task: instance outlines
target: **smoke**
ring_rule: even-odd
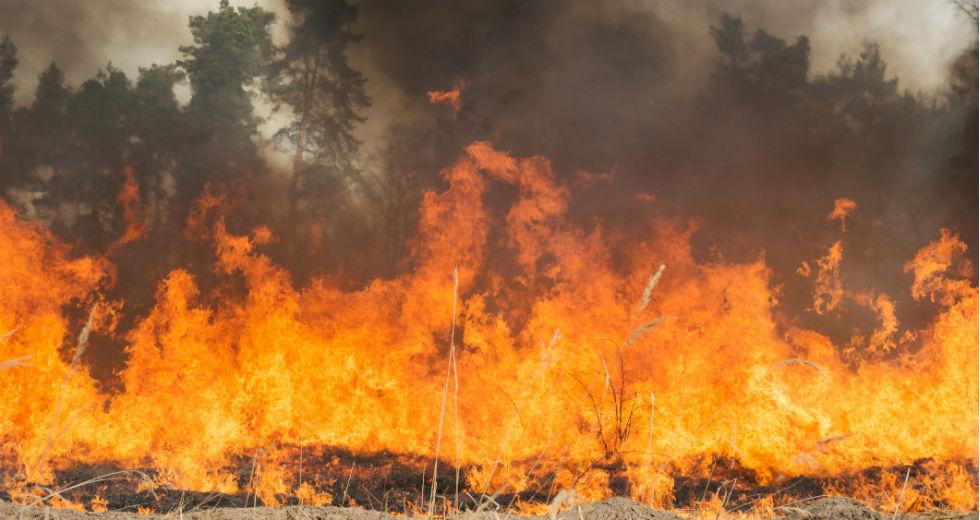
[[[614,172],[622,189],[655,193],[659,202],[671,203],[716,180],[701,159],[709,155],[733,168],[759,168],[746,154],[766,155],[767,136],[743,127],[726,129],[724,136],[705,136],[703,132],[716,133],[701,110],[718,54],[709,30],[725,12],[743,16],[749,38],[757,28],[791,43],[800,35],[809,36],[808,73],[811,78],[835,71],[841,55],[858,56],[866,42],[878,43],[890,77],[898,78],[898,90],[924,91],[932,97],[948,88],[951,65],[974,42],[975,29],[951,1],[882,0],[855,3],[842,0],[814,3],[801,0],[775,3],[752,1],[641,2],[630,0],[597,3],[496,1],[480,2],[366,0],[359,3],[362,41],[351,49],[354,67],[365,72],[374,104],[358,133],[365,143],[365,158],[383,154],[392,128],[410,127],[421,133],[435,133],[445,141],[424,166],[439,170],[469,138],[485,138],[519,155],[548,155],[563,174]],[[190,0],[171,2],[128,2],[109,0],[96,2],[0,0],[0,33],[9,34],[21,50],[15,78],[19,105],[30,103],[38,74],[52,61],[59,63],[69,82],[77,85],[109,63],[135,78],[138,68],[176,61],[179,47],[190,42],[187,19],[217,6]],[[451,88],[458,80],[466,80],[461,117],[452,121],[429,104],[426,92]],[[908,159],[902,168],[921,171],[956,153],[949,143],[924,150],[888,150]],[[287,37],[287,12],[281,0],[257,2],[278,15],[273,37],[280,43]],[[953,113],[931,124],[951,128],[961,123],[963,113]],[[272,116],[262,128],[268,137],[277,129],[278,119]],[[260,96],[254,100],[261,115],[270,116],[266,102]],[[269,152],[274,169],[286,169],[282,157]],[[733,162],[720,149],[738,150],[739,161]],[[727,203],[708,196],[707,210]],[[897,174],[886,182],[905,183],[906,175]],[[746,172],[730,171],[725,176],[745,176]],[[601,205],[607,192],[591,202]],[[178,87],[186,101],[186,84]]]
[[[877,42],[905,88],[921,90],[940,88],[946,83],[948,68],[976,33],[952,1],[880,0],[856,3],[838,0],[817,3],[799,0],[774,3],[745,0],[723,2],[708,0],[688,2],[623,0],[603,3],[601,8],[554,1],[523,5],[519,2],[484,2],[463,6],[447,2],[391,2],[387,0],[360,1],[365,40],[353,50],[358,68],[370,72],[377,107],[389,108],[419,93],[416,88],[406,91],[388,84],[393,79],[400,88],[411,82],[431,82],[467,68],[477,57],[471,51],[493,52],[497,45],[506,45],[507,38],[520,32],[544,42],[570,28],[561,21],[579,24],[582,30],[593,24],[608,25],[608,20],[579,19],[582,10],[603,11],[602,17],[636,14],[640,19],[622,26],[628,37],[649,43],[676,42],[679,55],[671,72],[689,78],[703,75],[714,50],[706,28],[725,12],[742,14],[753,25],[784,36],[807,34],[813,39],[812,60],[816,73],[832,69],[841,53],[857,53],[865,41]],[[133,77],[140,66],[173,62],[178,56],[178,47],[190,41],[187,18],[215,8],[218,3],[189,0],[135,2],[100,0],[93,2],[0,0],[0,33],[9,35],[22,50],[17,76],[18,102],[29,103],[38,76],[52,60],[61,66],[70,82],[78,84],[109,62]],[[283,0],[234,0],[231,5],[258,5],[279,15],[273,36],[280,41],[287,36],[284,21],[287,14]],[[655,35],[639,25],[642,20],[659,22]],[[392,64],[397,54],[415,55],[416,61]],[[534,61],[539,49],[529,50],[526,61]],[[470,15],[493,16],[481,22]],[[437,54],[418,55],[422,48]]]
[[[545,79],[556,76],[565,81],[562,86],[585,91],[600,79],[583,73],[609,71],[617,76],[604,78],[608,86],[632,85],[637,91],[664,88],[696,89],[708,74],[716,50],[707,30],[723,13],[741,14],[749,25],[789,39],[802,35],[810,36],[812,72],[817,75],[833,70],[842,54],[857,55],[868,40],[877,43],[888,60],[890,73],[900,78],[902,88],[915,91],[940,89],[946,84],[949,66],[973,40],[975,30],[951,2],[879,1],[857,3],[840,1],[822,2],[791,1],[775,3],[752,1],[640,2],[625,0],[591,5],[557,2],[527,3],[506,1],[458,5],[452,2],[409,3],[375,0],[361,3],[363,44],[354,50],[360,68],[371,71],[372,86],[387,113],[394,104],[387,98],[394,94],[398,101],[412,106],[425,101],[425,90],[450,87],[455,76],[485,74],[503,84],[510,74],[520,74],[524,80],[509,83],[511,97],[552,87]],[[599,88],[590,102],[623,93]],[[656,78],[642,76],[658,67]],[[590,106],[581,106],[575,111],[588,110]]]
[[[367,38],[355,55],[372,77],[380,118],[419,121],[418,126],[430,125],[436,109],[428,105],[427,90],[447,89],[464,78],[468,85],[463,93],[463,109],[457,121],[443,123],[458,140],[487,138],[520,155],[545,154],[570,179],[579,170],[611,172],[617,180],[607,189],[599,182],[581,203],[608,219],[635,219],[637,207],[623,203],[623,194],[638,191],[653,194],[659,209],[682,210],[705,219],[715,235],[706,241],[727,254],[755,255],[760,249],[785,251],[798,259],[800,238],[822,243],[814,228],[826,236],[830,229],[821,221],[837,196],[856,196],[868,218],[908,245],[903,252],[925,243],[942,226],[957,226],[975,244],[975,197],[959,196],[973,202],[954,210],[948,199],[952,176],[961,179],[973,172],[952,172],[949,163],[963,149],[957,137],[969,126],[970,108],[955,107],[941,114],[923,115],[913,96],[924,96],[924,104],[941,102],[950,80],[950,67],[974,42],[970,21],[951,2],[626,2],[600,4],[554,2],[428,2],[424,6],[385,0],[362,3],[362,31]],[[732,85],[714,76],[721,57],[708,29],[726,12],[742,16],[747,41],[764,30],[769,37],[796,44],[798,36],[808,36],[800,55],[767,65],[769,78],[790,77],[804,67],[804,82],[796,88],[807,99],[777,99],[752,90],[726,91]],[[850,76],[820,81],[828,75],[847,76],[839,69],[843,54],[857,61],[869,42],[876,43],[883,63],[882,78],[851,69]],[[836,120],[834,106],[848,96],[878,96],[867,109]],[[860,129],[856,134],[837,133],[834,125]],[[880,93],[895,78],[894,93]],[[799,103],[817,104],[817,111]]]
[[[502,0],[480,2],[368,0],[359,3],[361,41],[350,49],[353,67],[365,73],[373,104],[357,134],[364,142],[361,164],[372,183],[352,202],[339,197],[335,205],[369,213],[369,219],[339,218],[336,223],[371,221],[383,237],[380,255],[365,249],[362,228],[334,229],[329,234],[353,256],[338,264],[358,267],[361,280],[395,271],[412,228],[403,221],[414,214],[422,190],[439,184],[438,174],[471,140],[486,139],[518,156],[548,156],[563,182],[577,186],[571,217],[584,227],[631,228],[651,214],[674,218],[693,217],[701,222],[695,241],[700,259],[750,260],[765,251],[788,307],[803,308],[810,299],[810,283],[795,274],[801,260],[819,259],[830,244],[843,239],[846,283],[860,288],[874,285],[896,294],[909,285],[901,264],[946,226],[960,232],[975,254],[977,245],[976,106],[975,28],[951,2],[906,0],[765,2],[745,0],[571,2]],[[30,103],[38,74],[54,60],[76,86],[110,62],[134,78],[139,67],[176,61],[179,46],[191,43],[186,18],[216,8],[216,2],[97,2],[0,0],[0,33],[9,34],[20,50],[16,78],[18,103]],[[253,206],[253,224],[280,206],[286,182],[262,180],[253,193],[269,194]],[[742,17],[742,39],[724,54],[712,34],[726,13]],[[853,198],[859,206],[846,236],[824,218],[838,198]],[[429,103],[427,92],[463,85],[460,111]],[[273,38],[280,43],[287,37],[286,10],[279,0],[257,3],[279,15]],[[899,317],[914,320],[927,311],[900,301]],[[396,209],[388,220],[377,216],[379,203]],[[275,118],[262,127],[267,138],[277,129]],[[263,98],[255,98],[259,114],[269,115]]]
[[[187,15],[176,1],[155,3],[109,0],[95,4],[68,1],[34,2],[27,0],[3,0],[0,5],[3,16],[0,22],[0,33],[9,35],[19,49],[19,63],[16,76],[18,104],[30,104],[38,76],[51,62],[55,62],[65,71],[67,79],[75,85],[91,77],[109,62],[133,75],[140,66],[173,61],[178,46],[187,42],[191,36],[186,27]]]
[[[846,258],[840,275],[845,286],[870,295],[879,290],[898,301],[896,314],[905,326],[918,326],[936,310],[907,298],[908,277],[900,264],[945,227],[961,233],[975,255],[977,242],[976,101],[949,99],[953,62],[970,62],[976,27],[947,2],[654,2],[571,3],[510,1],[466,3],[435,1],[422,6],[387,0],[362,4],[363,47],[355,55],[373,79],[378,114],[412,123],[417,133],[442,133],[443,151],[451,154],[470,139],[487,139],[519,155],[545,155],[567,182],[580,185],[571,216],[584,227],[634,228],[649,214],[697,219],[701,228],[694,238],[696,255],[704,260],[751,260],[764,253],[789,314],[844,344],[857,327],[872,330],[879,318],[867,304],[853,298],[829,316],[799,311],[812,304],[813,281],[796,274],[801,262],[819,259],[831,244],[841,238]],[[711,32],[727,12],[742,17],[744,44],[758,47],[738,73],[730,72]],[[855,222],[844,236],[824,218],[841,196],[855,199],[859,206]],[[450,89],[465,79],[460,115],[428,103],[427,91]],[[435,171],[450,158],[437,152],[427,170]],[[367,127],[367,142],[384,144],[372,134],[382,126]],[[976,89],[975,68],[969,88]]]

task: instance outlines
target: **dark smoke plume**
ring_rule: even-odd
[[[123,168],[133,166],[148,235],[112,250],[121,267],[113,295],[128,301],[121,330],[145,313],[160,277],[176,266],[191,268],[207,290],[241,290],[212,278],[210,246],[184,232],[187,213],[208,185],[231,202],[227,223],[238,233],[267,224],[281,240],[268,246],[271,256],[289,268],[298,284],[323,275],[352,286],[403,271],[422,191],[440,187],[438,173],[472,140],[488,140],[518,156],[546,155],[564,182],[577,188],[571,216],[584,228],[599,225],[617,231],[640,229],[650,216],[699,221],[695,253],[704,259],[747,260],[764,251],[788,310],[803,310],[810,304],[812,283],[796,274],[801,261],[817,259],[841,233],[826,217],[839,197],[855,200],[859,206],[844,238],[848,256],[843,283],[858,289],[876,287],[897,296],[899,319],[912,326],[930,310],[909,301],[902,263],[945,228],[955,229],[977,254],[977,48],[975,39],[964,38],[953,63],[931,68],[909,58],[918,44],[868,22],[912,3],[694,2],[435,1],[367,0],[355,3],[358,18],[351,29],[364,37],[344,48],[353,69],[364,74],[373,105],[356,134],[364,142],[342,171],[322,165],[295,173],[269,160],[270,137],[291,114],[277,111],[261,129],[256,115],[269,115],[260,71],[273,57],[263,36],[242,62],[255,69],[255,79],[217,93],[235,92],[228,103],[213,105],[191,91],[184,46],[193,45],[187,17],[206,15],[205,7],[164,3],[0,0],[0,27],[18,48],[14,82],[19,110],[0,124],[6,144],[0,163],[0,190],[7,201],[88,252],[106,252],[128,225],[116,198],[124,184]],[[851,333],[840,325],[875,319],[858,308],[842,319],[790,311],[840,339]],[[299,219],[293,217],[297,173],[315,178],[315,210]],[[278,2],[258,6],[277,13],[271,41],[289,41],[290,11]],[[459,110],[430,102],[428,92],[461,87]],[[101,363],[104,378],[119,365],[118,354]],[[920,8],[925,19],[940,8],[957,9],[953,3]],[[967,9],[956,23],[976,26]],[[106,339],[106,351],[120,348],[119,337]]]

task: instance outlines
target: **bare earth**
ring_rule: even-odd
[[[9,503],[0,503],[0,518],[12,518],[32,520],[145,520],[149,518],[162,519],[212,520],[393,520],[400,518],[386,513],[353,508],[301,506],[277,508],[217,508],[178,514],[143,516],[134,513],[120,512],[92,513],[46,507],[21,506]],[[687,517],[669,512],[655,510],[623,498],[613,498],[605,501],[573,507],[557,515],[558,520],[682,520]],[[789,520],[889,520],[893,515],[882,515],[866,508],[857,502],[846,498],[825,498],[791,507],[777,508],[777,518]],[[978,513],[930,512],[897,516],[904,520],[957,520],[978,519]],[[514,520],[549,517],[530,517],[485,512],[459,514],[449,518],[458,520]]]

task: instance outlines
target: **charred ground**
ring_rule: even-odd
[[[54,482],[0,490],[0,500],[35,506],[81,506],[91,511],[135,512],[140,509],[162,513],[189,512],[219,508],[281,507],[315,503],[319,506],[358,507],[373,511],[409,514],[426,512],[432,489],[432,462],[415,454],[378,453],[361,455],[341,448],[293,447],[282,447],[280,467],[292,476],[294,487],[276,497],[276,504],[265,504],[261,498],[248,492],[230,494],[179,489],[157,485],[159,474],[152,466],[136,469],[123,467],[115,463],[72,465],[56,470]],[[783,514],[792,514],[792,508],[829,496],[861,496],[867,508],[885,510],[884,496],[864,496],[869,484],[891,479],[901,481],[908,475],[912,484],[905,491],[927,495],[929,483],[922,480],[934,471],[935,461],[922,460],[908,466],[869,468],[861,472],[828,477],[794,477],[766,485],[760,483],[757,473],[732,459],[712,460],[705,475],[678,477],[673,484],[673,509],[691,511],[719,499],[728,513],[764,513],[766,507],[789,507]],[[442,460],[443,472],[436,483],[437,510],[447,512],[509,511],[546,507],[554,501],[558,491],[553,472],[538,472],[531,476],[533,484],[520,493],[490,493],[455,480],[455,467]],[[241,490],[253,486],[262,454],[237,457],[224,469],[235,477]],[[631,489],[622,466],[598,464],[582,470],[580,478],[593,469],[610,470],[612,496],[629,498]],[[915,510],[938,511],[949,510],[951,505],[938,501],[912,504]],[[976,477],[978,472],[973,461],[963,461],[951,465]]]

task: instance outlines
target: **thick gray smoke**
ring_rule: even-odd
[[[655,18],[661,25],[650,43],[675,42],[679,58],[671,72],[685,78],[703,77],[714,50],[706,28],[726,12],[743,15],[749,24],[789,38],[800,33],[811,36],[813,69],[821,73],[833,68],[841,53],[857,53],[865,41],[878,42],[889,61],[890,71],[901,79],[903,87],[921,91],[945,86],[949,66],[974,37],[976,31],[951,0],[877,0],[864,2],[791,0],[782,2],[704,0],[680,2],[667,0],[598,2],[591,8],[579,2],[527,2],[523,3],[477,2],[464,6],[433,2],[388,2],[384,0],[360,1],[362,30],[368,37],[352,50],[359,68],[368,71],[377,107],[389,108],[403,103],[411,93],[389,84],[395,72],[437,61],[428,55],[389,71],[390,51],[402,45],[417,49],[426,43],[398,40],[416,28],[426,28],[414,35],[427,41],[456,30],[461,39],[439,42],[458,49],[454,53],[461,57],[479,37],[492,52],[497,37],[502,42],[514,27],[534,28],[543,40],[582,24],[584,28],[609,16],[639,16],[638,22]],[[16,79],[19,103],[29,103],[38,75],[54,60],[74,85],[90,77],[109,61],[133,77],[140,66],[173,62],[179,55],[177,47],[190,42],[187,18],[215,8],[217,2],[186,0],[131,2],[120,0],[99,0],[80,2],[69,0],[0,0],[0,33],[9,35],[23,51]],[[282,0],[234,0],[231,5],[258,5],[279,15],[274,36],[281,41],[285,36],[286,9]],[[466,16],[489,15],[502,26],[482,36],[471,29],[481,21]],[[608,13],[597,20],[575,20],[583,8]],[[533,9],[539,16],[522,21],[515,18]],[[417,82],[430,81],[417,70]],[[440,79],[451,72],[435,71]],[[437,23],[436,34],[428,34]],[[540,50],[528,49],[531,56]],[[366,126],[378,127],[374,120]]]
[[[789,308],[806,308],[810,286],[794,273],[801,260],[818,258],[840,233],[826,218],[838,197],[852,198],[859,208],[845,241],[851,256],[843,274],[850,287],[879,287],[899,296],[899,318],[911,324],[929,311],[909,302],[902,263],[945,228],[957,230],[977,256],[976,23],[953,2],[942,0],[811,1],[539,1],[363,0],[356,29],[365,37],[350,48],[352,66],[365,74],[373,104],[356,134],[365,142],[358,161],[366,182],[349,197],[338,195],[329,202],[339,209],[328,234],[349,257],[320,262],[290,260],[288,247],[279,259],[304,281],[311,264],[362,270],[352,274],[358,281],[398,272],[422,189],[439,186],[438,171],[452,162],[465,144],[480,138],[517,155],[547,155],[565,181],[579,186],[571,215],[584,226],[599,224],[618,229],[637,228],[651,215],[702,221],[694,251],[704,259],[751,260],[764,251]],[[130,2],[110,0],[0,0],[0,34],[9,34],[20,51],[15,80],[18,104],[31,104],[37,75],[55,60],[75,86],[110,62],[135,79],[138,67],[175,62],[190,39],[186,18],[216,8],[218,2],[178,1]],[[266,169],[283,175],[259,179],[251,222],[274,221],[285,196],[284,161],[269,160]],[[460,111],[429,103],[428,92],[463,85]],[[277,0],[257,3],[279,15],[272,38],[280,43],[288,39],[287,9]],[[268,138],[286,115],[276,113],[262,128]],[[844,337],[851,332],[829,321],[820,328]],[[268,115],[268,99],[254,98],[258,113]],[[155,279],[147,279],[140,290],[150,298]]]

